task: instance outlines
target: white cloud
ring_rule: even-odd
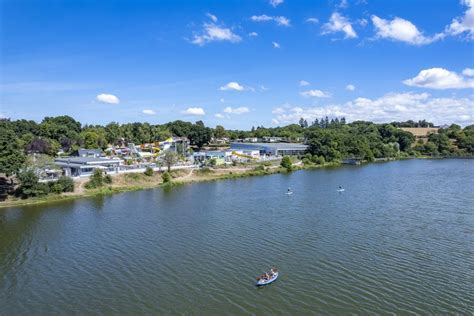
[[[225,91],[229,90],[242,91],[245,89],[243,86],[236,82],[230,82],[225,85],[220,87],[220,90]]]
[[[268,88],[263,85],[261,85],[260,88],[261,91],[266,91],[270,89]]]
[[[422,34],[414,24],[407,20],[397,17],[392,20],[386,20],[378,17],[372,14],[371,18],[376,30],[376,37],[380,38],[391,39],[391,40],[404,42],[413,45],[426,45],[443,38],[443,34],[437,34],[431,37],[427,37]]]
[[[318,24],[319,22],[319,20],[317,18],[311,17],[307,19],[306,18],[306,22],[312,24]]]
[[[214,22],[210,23],[203,23],[203,30],[199,34],[195,34],[191,42],[192,43],[197,45],[202,46],[208,43],[216,41],[228,41],[234,43],[241,42],[241,37],[233,32],[232,30],[223,26],[216,25],[217,17],[209,13],[206,15]]]
[[[224,97],[223,99],[222,97],[220,100],[221,103],[224,103],[225,101]]]
[[[307,86],[311,84],[309,82],[304,80],[300,80],[299,82],[299,86]]]
[[[242,114],[250,112],[249,108],[245,107],[231,108],[233,107],[227,107],[224,109],[224,113],[233,114]]]
[[[346,90],[350,91],[354,91],[356,88],[354,85],[350,84],[349,83],[346,87]]]
[[[320,90],[313,89],[315,90],[309,90],[301,92],[300,91],[300,95],[307,98],[314,97],[323,98],[327,98],[331,96],[327,93]]]
[[[325,23],[322,28],[323,30],[322,34],[327,34],[339,32],[344,32],[345,34],[345,38],[357,38],[357,34],[353,28],[352,25],[348,19],[337,12],[334,12],[331,16],[329,22]]]
[[[273,6],[274,7],[276,7],[284,2],[284,0],[269,0],[269,4]]]
[[[282,26],[287,26],[287,27],[291,26],[290,21],[289,19],[283,16],[269,16],[264,14],[262,15],[257,16],[255,15],[250,18],[250,19],[255,22],[263,22],[274,21],[277,25]]]
[[[273,47],[276,48],[280,48],[280,44],[276,42],[272,42]]]
[[[310,121],[326,116],[333,117],[345,117],[348,121],[363,120],[367,120],[375,122],[385,122],[426,119],[436,124],[455,123],[466,125],[474,123],[474,98],[432,98],[429,94],[425,93],[416,94],[408,91],[408,93],[390,93],[376,99],[362,98],[358,98],[341,105],[330,105],[306,108],[296,107],[285,108],[281,107],[275,118],[281,122],[288,123],[295,123],[302,117]]]
[[[214,115],[215,117],[221,119],[226,117],[222,114],[220,113],[219,113],[218,113]]]
[[[191,107],[184,110],[180,113],[187,115],[201,116],[205,115],[205,112],[203,108],[199,107]]]
[[[341,1],[337,7],[343,9],[345,9],[349,7],[349,4],[347,0],[341,0]]]
[[[463,75],[468,76],[474,76],[474,69],[468,68],[467,68],[463,70],[462,73]]]
[[[104,94],[104,93],[96,96],[96,100],[102,103],[111,104],[118,104],[120,103],[120,99],[116,96],[111,94]]]
[[[257,37],[258,35],[258,33],[254,32],[250,32],[248,35],[248,36],[253,37]]]
[[[146,109],[142,110],[142,113],[149,115],[155,115],[156,113],[154,110],[150,109]]]
[[[443,68],[432,68],[423,70],[415,77],[410,79],[404,80],[403,83],[409,86],[414,86],[426,88],[437,89],[455,89],[474,88],[474,79],[470,78],[466,78],[452,71],[447,70]],[[470,74],[471,69],[464,69],[469,71],[466,72]]]
[[[206,16],[208,16],[215,24],[218,20],[218,18],[214,15],[210,13],[207,13]]]
[[[463,0],[460,2],[468,7],[464,15],[465,16],[454,18],[450,25],[446,27],[445,34],[452,35],[459,35],[465,33],[467,38],[474,41],[474,0]]]
[[[285,107],[278,107],[272,110],[273,115],[274,114],[284,114],[286,111]]]
[[[272,124],[277,125],[280,123],[277,119],[273,119],[271,120]]]

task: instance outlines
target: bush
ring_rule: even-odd
[[[72,178],[65,176],[61,176],[56,183],[56,184],[60,185],[62,189],[61,192],[73,192],[74,190],[74,182]]]
[[[171,183],[171,178],[172,180],[170,173],[166,171],[166,172],[163,173],[162,176],[163,183],[166,184]]]
[[[50,185],[50,192],[51,192],[59,194],[63,192],[63,188],[60,183],[55,182],[51,182]]]
[[[112,184],[112,179],[111,175],[108,175],[108,174],[104,176],[104,181],[103,179],[104,184],[110,184],[108,185]]]
[[[271,161],[263,161],[265,162],[261,162],[260,165],[267,167],[270,167],[272,165]]]
[[[265,167],[263,165],[259,165],[255,167],[254,170],[255,171],[265,171]]]
[[[39,191],[39,179],[35,172],[27,169],[28,170],[23,170],[16,175],[20,183],[20,185],[17,190],[17,194],[23,198],[27,198],[36,196],[41,195],[43,191]],[[48,191],[49,193],[49,188]]]
[[[153,176],[154,172],[152,168],[151,167],[147,167],[144,173],[145,175],[149,177]]]
[[[92,189],[101,187],[105,184],[111,184],[112,182],[112,177],[109,175],[103,175],[103,171],[100,169],[95,169],[88,183],[84,186],[88,189]]]
[[[284,156],[281,161],[280,165],[288,171],[292,171],[292,162],[290,157],[288,156]]]

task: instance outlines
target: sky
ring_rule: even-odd
[[[465,126],[474,123],[474,0],[421,0],[417,1],[381,0],[253,0],[197,1],[171,0],[97,1],[66,0],[60,1],[0,0],[0,117],[40,121],[46,116],[69,115],[83,123],[94,124],[141,122],[160,124],[179,119],[189,121],[203,120],[207,126],[222,125],[229,129],[247,129],[253,126],[281,126],[297,122],[302,117],[310,121],[324,116],[381,122],[425,119],[439,125],[455,123]]]

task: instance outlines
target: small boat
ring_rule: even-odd
[[[287,195],[291,195],[294,193],[291,191],[286,192]]]
[[[264,286],[273,283],[277,279],[279,274],[277,269],[276,268],[272,268],[270,271],[270,273],[263,274],[262,276],[258,277],[257,276],[257,281],[256,286]],[[266,276],[269,275],[269,277]]]
[[[339,189],[337,189],[337,192],[343,192],[346,190],[343,188]]]

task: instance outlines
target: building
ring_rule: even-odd
[[[278,143],[283,141],[284,139],[281,137],[274,137],[264,136],[263,138],[263,142],[272,143]]]
[[[79,157],[92,157],[96,158],[104,156],[103,153],[104,152],[100,149],[82,149],[84,148],[80,149],[79,148],[78,153]]]
[[[108,173],[118,173],[119,167],[124,161],[120,159],[115,159],[91,157],[66,157],[62,158],[55,158],[55,164],[62,168],[63,172],[65,176],[76,177],[90,176],[94,171],[96,169],[101,169]]]
[[[188,138],[184,137],[171,137],[159,143],[160,149],[161,151],[165,151],[170,150],[178,153],[179,154],[186,155],[187,152],[190,145],[190,141]]]
[[[308,146],[303,144],[291,143],[231,143],[231,150],[241,150],[245,151],[254,150],[258,150],[261,155],[280,156],[291,155],[302,155],[306,153]]]

